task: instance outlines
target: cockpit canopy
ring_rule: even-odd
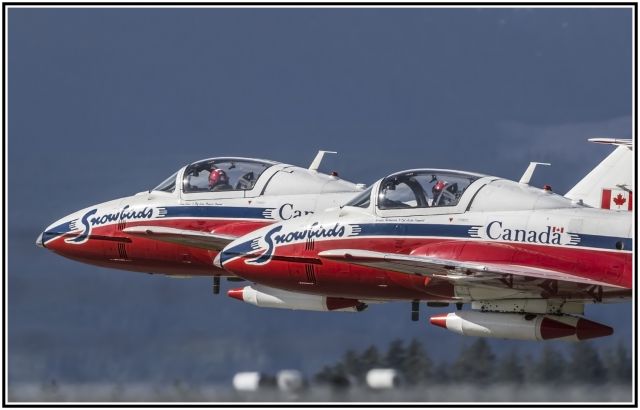
[[[378,196],[378,209],[422,208],[450,206],[457,205],[461,196],[470,184],[483,175],[462,172],[437,170],[415,170],[395,174],[385,178],[380,184]]]
[[[176,172],[162,182],[154,188],[153,187],[152,191],[160,191],[169,193],[173,193],[175,191],[177,174],[180,172],[176,170]]]
[[[432,169],[423,169],[400,172],[389,176],[380,181],[377,192],[377,208],[381,210],[442,207],[453,206],[457,205],[465,190],[475,181],[485,175],[456,171]],[[345,205],[363,208],[369,208],[371,201],[371,193],[375,185],[354,198]]]
[[[264,171],[277,163],[272,161],[258,160],[239,158],[213,158],[194,162],[186,167],[183,174],[181,184],[184,193],[207,192],[234,191],[251,190],[260,176]],[[171,193],[175,191],[179,170],[152,190]]]
[[[195,192],[214,191],[251,190],[259,177],[265,170],[276,163],[256,160],[236,159],[212,159],[200,161],[190,165],[186,168],[183,178],[183,192],[188,193]]]
[[[436,215],[446,213],[501,211],[571,208],[584,206],[573,202],[569,199],[553,193],[549,190],[536,188],[513,181],[485,175],[452,170],[430,169],[416,169],[393,174],[381,180],[349,201],[346,206],[370,209],[379,215],[387,216],[392,215]],[[376,210],[372,209],[372,202]]]

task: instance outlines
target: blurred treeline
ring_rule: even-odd
[[[315,381],[319,383],[337,384],[348,383],[364,384],[367,372],[373,368],[394,368],[398,373],[406,385],[462,383],[482,385],[496,383],[509,383],[514,384],[533,383],[547,385],[560,384],[630,384],[632,379],[632,360],[628,350],[621,341],[615,347],[598,351],[588,342],[570,343],[566,353],[547,345],[536,358],[527,353],[523,354],[514,349],[495,353],[485,339],[479,337],[473,343],[463,346],[457,357],[451,362],[435,361],[417,338],[406,344],[401,338],[391,342],[386,351],[381,351],[374,344],[359,351],[347,350],[337,363],[326,366],[315,375]]]

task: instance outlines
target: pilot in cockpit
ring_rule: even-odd
[[[455,204],[457,201],[457,183],[452,184],[448,184],[447,182],[442,180],[438,180],[432,188],[433,197],[431,206],[445,206]]]
[[[209,190],[214,192],[217,191],[224,191],[233,189],[229,183],[229,179],[225,171],[214,167],[211,170],[209,176]]]

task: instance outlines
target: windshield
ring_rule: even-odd
[[[275,164],[274,163],[255,160],[235,159],[220,158],[218,159],[211,159],[197,162],[190,165],[186,168],[183,179],[183,192],[187,193],[200,192],[235,191],[238,190],[252,190],[259,176],[268,168]]]
[[[171,193],[175,191],[176,183],[177,172],[172,175],[166,179],[154,188],[153,187],[152,191],[161,191]]]
[[[423,171],[411,171],[386,177],[381,183],[378,198],[378,208],[383,209],[420,208],[454,206],[458,204],[460,198],[469,185],[480,177],[481,175],[458,172],[435,170],[425,170]]]
[[[344,205],[347,206],[357,207],[364,208],[369,208],[370,204],[370,199],[371,195],[372,187],[368,188],[359,194],[347,203]]]

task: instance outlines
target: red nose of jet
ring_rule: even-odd
[[[81,220],[82,216],[87,212],[80,211],[67,216],[55,222],[46,228],[37,238],[35,242],[36,246],[44,248],[66,257],[79,260],[83,262],[88,262],[93,259],[100,260],[104,259],[105,255],[105,245],[104,241],[89,241],[90,237],[94,233],[89,230],[86,223]],[[107,226],[101,233],[105,237],[110,235],[109,229],[113,229]]]

